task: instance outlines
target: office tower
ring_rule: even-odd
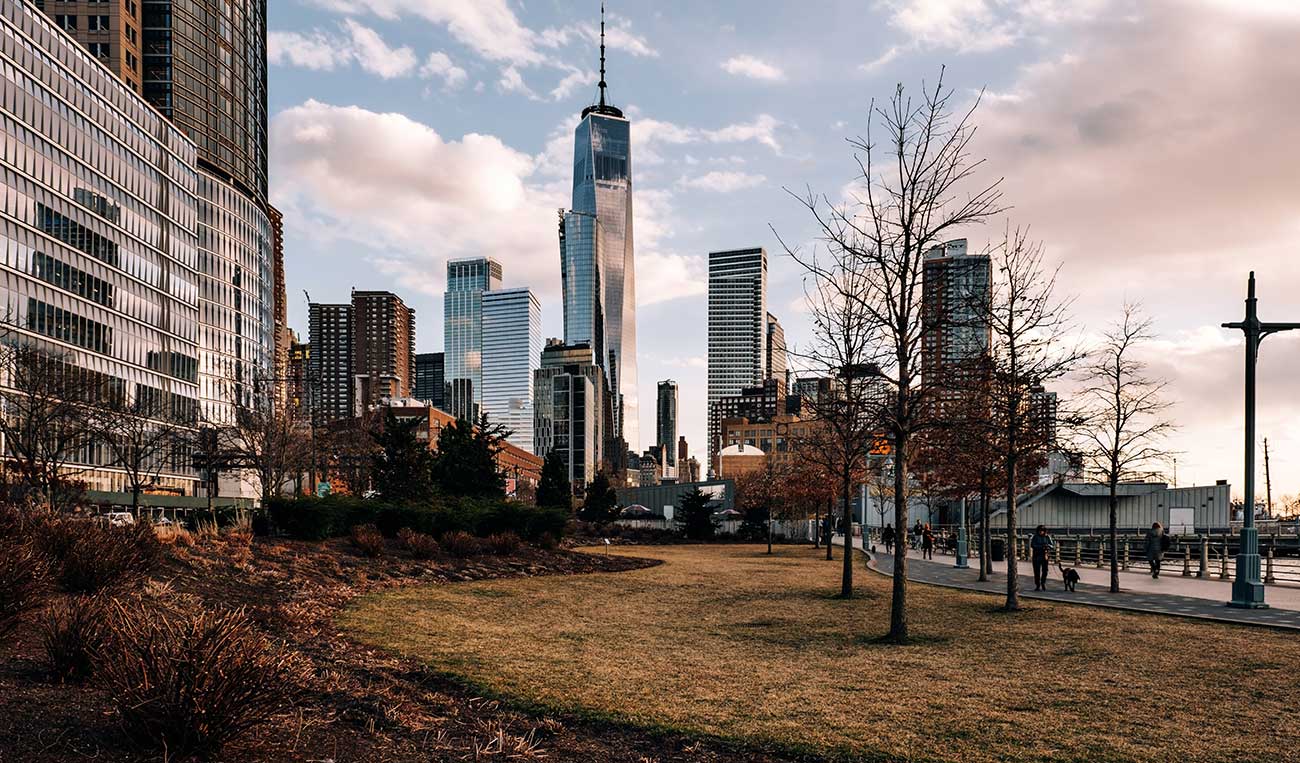
[[[309,363],[308,385],[314,422],[322,424],[350,417],[352,413],[351,382],[353,345],[352,334],[352,305],[310,303],[309,308],[309,340],[311,348]]]
[[[534,375],[535,423],[533,452],[543,457],[554,449],[565,464],[570,481],[577,487],[584,487],[596,474],[607,466],[611,437],[607,431],[611,410],[604,371],[589,343],[566,344],[552,338],[542,352],[540,366]]]
[[[283,216],[276,208],[267,206],[272,237],[273,309],[273,340],[274,344],[273,361],[274,376],[276,380],[277,400],[282,402],[288,399],[288,365],[291,345],[295,340],[287,323],[287,298],[284,262]]]
[[[604,16],[602,7],[600,58],[599,100],[582,111],[574,142],[574,169],[571,211],[563,216],[560,229],[566,343],[589,342],[599,354],[612,391],[613,437],[627,443],[638,442],[638,411],[634,263],[630,123],[622,111],[607,102],[605,72]]]
[[[482,385],[479,397],[483,410],[494,422],[505,426],[510,432],[507,441],[529,452],[533,452],[533,395],[534,373],[539,367],[543,347],[540,302],[530,289],[519,288],[485,292],[482,296]]]
[[[477,417],[481,401],[482,379],[482,298],[484,292],[501,289],[503,271],[499,262],[490,258],[469,258],[449,261],[447,265],[447,283],[444,301],[444,347],[445,379],[450,388],[447,411],[458,417],[472,420]]]
[[[923,265],[923,310],[922,375],[928,385],[949,386],[958,381],[960,371],[986,354],[991,344],[991,328],[987,320],[986,308],[991,298],[991,263],[988,254],[968,254],[966,239],[958,239],[937,246],[926,253]]]
[[[680,435],[678,440],[676,457],[679,464],[685,464],[689,457],[689,445],[684,435]]]
[[[197,425],[200,360],[197,295],[199,249],[196,188],[197,151],[192,141],[158,114],[136,93],[30,2],[0,2],[0,87],[5,107],[0,113],[0,257],[6,272],[0,286],[9,342],[26,344],[57,355],[102,389],[134,401],[162,400],[179,421]],[[126,483],[106,447],[90,447],[73,458],[75,478],[98,490],[124,490]],[[192,492],[198,480],[183,449],[165,459],[158,486]]]
[[[767,377],[777,380],[783,390],[787,388],[787,355],[784,331],[776,316],[767,312],[766,345],[766,357]]]
[[[766,308],[767,258],[763,247],[711,252],[709,256],[708,311],[708,376],[709,436],[708,451],[711,464],[717,451],[720,421],[714,407],[724,397],[737,395],[745,388],[760,384],[767,376],[767,312]]]
[[[47,11],[58,26],[87,48],[93,57],[124,81],[133,93],[141,94],[141,16],[138,2],[131,0],[37,0],[36,6]]]
[[[415,311],[405,305],[401,298],[391,292],[381,291],[353,291],[351,308],[353,349],[351,362],[352,404],[353,415],[361,415],[382,401],[410,397],[415,374]]]
[[[310,413],[311,397],[310,373],[311,344],[298,341],[297,335],[290,331],[291,340],[286,367],[286,402],[292,408],[306,413]]]
[[[1057,393],[1048,391],[1040,385],[1036,385],[1029,390],[1028,403],[1030,411],[1029,418],[1032,432],[1044,448],[1053,448],[1057,446],[1057,432],[1059,405]]]
[[[660,459],[664,477],[675,477],[677,464],[678,384],[673,380],[665,380],[658,383],[656,429],[656,444],[660,451]]]
[[[444,353],[423,353],[415,355],[415,379],[413,396],[431,406],[442,410],[446,410],[446,401]]]

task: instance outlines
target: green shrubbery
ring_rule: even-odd
[[[270,515],[274,525],[291,537],[308,540],[320,540],[348,535],[355,525],[374,524],[385,537],[396,537],[403,528],[435,537],[458,531],[481,537],[511,532],[531,542],[548,533],[555,537],[562,535],[569,514],[561,508],[528,506],[517,502],[493,499],[457,498],[434,498],[420,505],[389,504],[379,500],[367,500],[349,496],[331,496],[324,498],[275,499],[269,502]]]

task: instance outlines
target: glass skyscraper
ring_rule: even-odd
[[[767,257],[764,248],[744,249],[709,253],[708,312],[708,372],[709,446],[710,464],[719,447],[720,427],[718,403],[723,398],[739,395],[742,390],[761,384],[767,376],[767,333],[766,318]]]
[[[482,409],[492,420],[510,430],[507,441],[529,452],[534,451],[534,404],[533,397],[534,373],[540,366],[540,359],[543,348],[540,302],[529,288],[486,291],[482,295],[482,388],[480,398]]]
[[[630,122],[619,109],[607,103],[604,70],[605,53],[602,16],[601,69],[598,103],[585,108],[575,132],[574,170],[571,208],[561,227],[566,343],[592,342],[594,348],[603,346],[600,362],[605,366],[613,398],[613,435],[634,447],[638,440],[638,414],[632,190],[632,172],[630,148]]]
[[[501,289],[502,280],[502,265],[492,258],[468,258],[449,261],[447,265],[447,284],[444,300],[444,369],[446,382],[449,386],[448,412],[460,418],[475,419],[482,403],[482,300],[484,292]]]

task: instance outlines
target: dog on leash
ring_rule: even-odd
[[[1078,571],[1072,567],[1070,568],[1064,568],[1058,560],[1058,567],[1062,572],[1065,590],[1069,592],[1075,592],[1076,586],[1080,579]]]

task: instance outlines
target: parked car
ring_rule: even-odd
[[[135,523],[135,518],[133,514],[128,512],[117,511],[119,512],[110,512],[103,517],[105,522],[111,527],[122,527],[133,526]]]

